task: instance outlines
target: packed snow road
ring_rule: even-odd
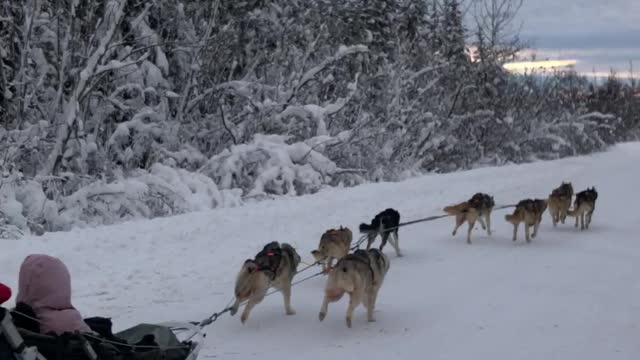
[[[85,316],[112,316],[116,330],[138,323],[174,320],[200,320],[223,308],[231,298],[236,274],[244,260],[253,256],[267,242],[275,240],[293,244],[307,263],[312,261],[311,253],[325,229],[342,225],[351,227],[357,240],[357,225],[389,206],[401,211],[401,222],[441,213],[443,206],[465,200],[478,191],[494,194],[497,205],[509,204],[528,197],[545,197],[564,180],[572,181],[576,192],[593,185],[600,193],[591,229],[581,232],[573,227],[573,218],[553,229],[548,212],[544,214],[539,236],[527,245],[524,241],[521,227],[518,242],[511,242],[512,227],[503,218],[511,209],[497,211],[492,215],[493,235],[489,237],[478,226],[469,245],[465,243],[465,230],[452,237],[453,219],[449,218],[400,228],[400,246],[406,256],[397,259],[390,245],[385,249],[391,260],[391,268],[380,292],[375,323],[367,323],[364,308],[357,308],[352,329],[345,327],[346,299],[330,305],[326,320],[317,321],[323,294],[324,277],[317,277],[294,287],[292,301],[297,314],[285,317],[282,296],[275,293],[255,308],[246,324],[226,314],[208,328],[207,343],[199,358],[248,359],[280,359],[287,356],[324,360],[344,355],[366,359],[406,358],[451,359],[635,359],[640,353],[640,279],[640,242],[638,236],[640,193],[640,143],[616,145],[611,151],[591,156],[422,177],[398,183],[369,184],[349,189],[331,189],[318,194],[178,216],[4,242],[0,254],[0,280],[15,287],[20,263],[28,253],[45,253],[61,257],[73,273],[74,303]],[[300,275],[313,275],[315,268]]]

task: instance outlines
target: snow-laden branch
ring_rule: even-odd
[[[305,84],[314,79],[316,75],[325,69],[330,65],[342,59],[347,56],[361,53],[365,53],[369,52],[368,47],[364,45],[344,46],[342,45],[334,55],[327,58],[319,64],[305,72],[294,89],[289,100],[290,101],[295,97],[298,92]]]
[[[413,73],[409,76],[408,81],[413,81],[417,78],[427,73],[431,72],[435,70],[449,66],[448,62],[445,64],[436,65],[432,66],[428,66],[420,70]]]
[[[100,59],[104,56],[124,15],[125,0],[111,0],[106,7],[104,16],[102,20],[102,25],[107,27],[97,46],[89,57],[85,66],[79,75],[78,82],[71,96],[64,106],[63,121],[59,129],[54,147],[47,160],[45,165],[40,171],[40,175],[48,175],[53,173],[61,159],[67,142],[70,136],[71,130],[77,120],[78,113],[80,109],[80,105],[79,101],[89,84],[90,78],[95,74],[98,67]]]
[[[188,113],[187,109],[191,109],[196,105],[188,106],[193,103],[189,102],[188,101],[194,88],[196,88],[198,83],[196,73],[201,69],[200,65],[201,61],[199,54],[195,49],[200,47],[204,48],[212,35],[214,28],[217,24],[216,22],[220,0],[216,0],[209,2],[212,15],[208,19],[205,28],[205,30],[200,39],[197,39],[195,47],[189,48],[181,49],[191,56],[191,62],[189,67],[190,71],[188,76],[188,80],[184,87],[180,98],[180,102],[176,116],[177,121],[182,123],[184,114]],[[176,15],[179,17],[186,17],[183,7],[179,7]]]
[[[326,124],[326,118],[342,110],[352,98],[357,90],[358,79],[360,74],[356,74],[355,80],[348,85],[350,92],[346,97],[337,99],[336,101],[320,106],[315,104],[295,105],[289,105],[281,113],[276,116],[276,120],[280,121],[282,119],[288,116],[294,116],[305,119],[310,117],[316,121],[316,136],[328,135],[328,132]]]
[[[144,55],[139,58],[135,60],[126,61],[112,60],[106,64],[97,66],[94,72],[91,76],[95,77],[105,72],[117,70],[130,66],[136,65],[147,59],[149,57],[149,53],[145,53]]]
[[[276,90],[273,87],[254,82],[242,80],[231,80],[233,81],[228,81],[209,88],[189,101],[185,111],[186,114],[190,113],[200,102],[216,92],[227,90],[233,90],[236,95],[252,100],[252,88],[259,89]]]
[[[597,120],[611,120],[615,119],[615,115],[611,114],[604,114],[600,112],[591,112],[586,114],[585,114],[578,117],[578,120],[599,119]]]

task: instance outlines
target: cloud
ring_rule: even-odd
[[[523,23],[525,32],[531,29],[537,32],[543,31],[560,33],[568,31],[580,33],[622,32],[636,30],[640,30],[640,24],[637,17],[640,12],[640,2],[632,0],[525,0],[519,14],[519,18]]]
[[[576,71],[590,73],[594,70],[601,73],[607,73],[612,67],[619,72],[628,71],[629,61],[633,61],[638,73],[640,73],[640,34],[640,0],[525,0],[518,18],[522,23],[521,38],[534,48],[538,59],[550,59],[554,60],[577,59]]]
[[[632,48],[601,48],[579,49],[555,49],[544,48],[540,49],[527,49],[519,54],[522,59],[530,59],[534,53],[537,60],[560,60],[573,59],[577,60],[576,70],[583,73],[591,73],[595,70],[601,72],[609,72],[612,68],[619,72],[628,71],[630,66],[630,61],[632,61],[636,72],[640,74],[640,51]]]
[[[587,49],[591,48],[610,49],[635,49],[636,53],[640,53],[640,42],[638,39],[640,35],[640,30],[622,30],[616,31],[596,32],[586,29],[582,32],[568,31],[570,29],[559,30],[555,32],[540,31],[535,32],[530,29],[528,31],[521,34],[522,38],[534,42],[533,46],[551,49]]]
[[[510,71],[517,72],[522,72],[527,70],[538,69],[546,69],[561,68],[573,66],[576,64],[576,60],[547,60],[545,61],[529,61],[515,62],[504,64],[504,68]]]

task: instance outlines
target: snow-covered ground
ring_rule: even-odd
[[[317,320],[323,294],[324,278],[317,277],[295,287],[292,296],[297,315],[285,317],[281,296],[275,293],[255,308],[247,324],[241,325],[239,317],[225,315],[208,328],[208,341],[199,358],[245,359],[250,358],[273,359],[296,355],[305,359],[325,359],[340,356],[374,359],[392,358],[421,359],[635,359],[640,353],[640,241],[636,228],[639,223],[640,142],[615,146],[611,151],[593,156],[416,178],[399,183],[370,184],[349,189],[333,189],[309,196],[268,201],[241,207],[200,212],[169,218],[136,222],[2,242],[0,256],[0,281],[16,287],[19,264],[28,253],[46,253],[61,257],[68,264],[73,276],[75,305],[87,316],[112,316],[117,330],[137,323],[176,320],[200,320],[225,306],[232,296],[234,278],[244,259],[251,257],[269,240],[293,243],[307,262],[323,231],[342,224],[356,230],[357,226],[388,206],[398,209],[405,221],[441,213],[442,206],[466,199],[479,190],[493,194],[498,204],[510,204],[526,197],[546,197],[563,179],[572,181],[577,192],[593,184],[600,193],[591,229],[583,233],[573,227],[573,221],[554,229],[546,212],[539,236],[527,245],[520,232],[518,243],[511,242],[511,226],[503,220],[508,210],[495,211],[493,218],[494,235],[489,237],[479,229],[474,232],[473,245],[466,245],[463,232],[452,238],[453,219],[449,218],[405,227],[400,230],[400,243],[406,257],[396,258],[390,246],[386,249],[393,263],[379,296],[377,322],[367,324],[363,307],[358,308],[352,330],[345,326],[346,299],[331,305],[324,323]],[[312,275],[316,268],[300,275]]]

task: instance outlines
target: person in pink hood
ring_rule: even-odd
[[[46,255],[34,254],[26,257],[21,266],[19,273],[18,293],[16,299],[16,304],[23,303],[31,307],[40,324],[40,333],[46,334],[52,332],[59,335],[65,332],[93,332],[84,321],[80,313],[71,305],[71,279],[69,271],[63,262],[57,258]]]

